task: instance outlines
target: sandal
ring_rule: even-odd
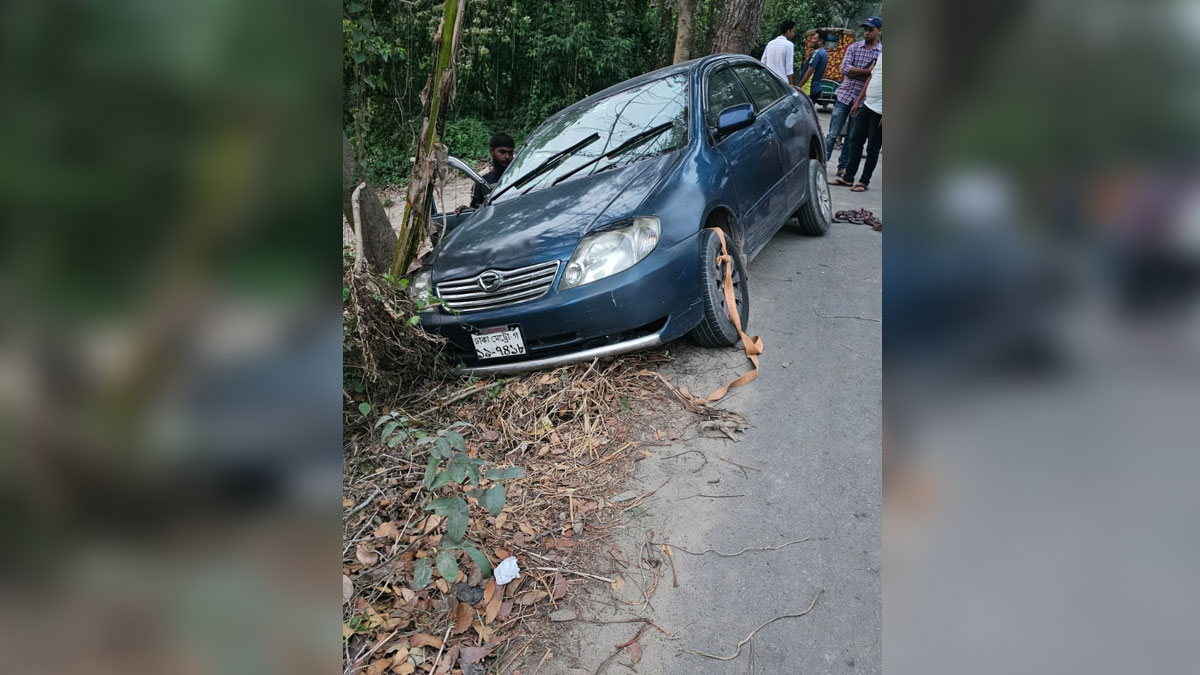
[[[864,192],[868,190],[868,185],[861,182],[851,188],[851,192]]]
[[[852,184],[839,175],[834,179],[828,182],[830,185],[845,186],[851,186]]]

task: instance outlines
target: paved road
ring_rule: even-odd
[[[820,589],[824,591],[809,616],[781,620],[759,631],[754,641],[754,668],[756,673],[881,673],[881,323],[881,234],[863,225],[835,223],[826,237],[807,238],[785,228],[750,266],[751,304],[750,333],[762,336],[766,346],[759,379],[728,397],[726,406],[745,415],[751,426],[740,443],[696,437],[697,429],[683,429],[683,439],[639,463],[638,486],[650,491],[671,475],[671,479],[617,543],[631,556],[647,531],[695,551],[711,547],[733,553],[748,546],[767,547],[810,536],[812,540],[772,552],[751,552],[735,557],[674,555],[680,587],[672,588],[668,569],[645,614],[678,636],[676,641],[647,633],[638,672],[671,675],[748,672],[748,652],[728,663],[679,652],[682,648],[729,655],[751,630],[771,617],[804,611]],[[677,382],[702,395],[733,379],[747,364],[735,350],[706,350],[682,341],[670,347],[679,360],[668,368]],[[590,671],[634,630],[630,627],[585,625],[571,631],[578,648],[556,672],[571,672],[568,662]],[[847,188],[833,187],[834,209],[869,208],[881,217],[882,162],[868,193],[850,193]],[[720,457],[760,469],[744,473]],[[722,499],[693,496],[700,494],[744,495]],[[687,450],[700,451],[675,458],[662,457]],[[626,671],[613,662],[604,672]],[[628,608],[607,617],[630,615]]]

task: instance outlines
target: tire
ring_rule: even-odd
[[[707,229],[701,232],[701,289],[704,315],[700,323],[691,333],[693,339],[697,344],[707,347],[727,347],[740,343],[740,337],[727,312],[723,287],[725,275],[724,266],[716,262],[721,253],[721,244],[717,233]],[[733,260],[733,275],[734,291],[743,331],[747,328],[749,317],[749,294],[746,271],[746,265],[743,255],[732,236],[726,234],[726,246]]]
[[[795,214],[799,224],[800,233],[810,236],[820,236],[825,234],[829,229],[832,219],[832,206],[828,180],[825,173],[824,165],[816,160],[809,160],[807,190],[808,198]]]

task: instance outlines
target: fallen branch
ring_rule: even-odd
[[[785,547],[810,540],[812,536],[799,540],[792,541],[781,545],[772,547],[747,547],[735,553],[727,553],[711,548],[705,550],[700,552],[693,552],[686,549],[686,547],[680,547],[683,552],[693,555],[703,555],[711,552],[724,557],[732,557],[737,556],[749,551],[772,551],[781,549]],[[657,542],[652,542],[658,544],[666,545],[665,543]]]
[[[678,653],[688,653],[713,659],[724,661],[730,661],[738,657],[741,649],[746,643],[751,641],[756,633],[763,628],[772,623],[781,619],[802,617],[811,611],[815,605],[823,590],[823,588],[817,592],[808,608],[802,612],[794,614],[785,614],[771,619],[760,625],[752,631],[742,640],[737,644],[734,654],[727,656],[721,656],[688,649],[680,649]]]

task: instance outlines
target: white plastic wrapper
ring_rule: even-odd
[[[515,557],[511,556],[501,562],[494,570],[494,577],[496,584],[502,586],[519,577],[519,571],[518,562]]]

